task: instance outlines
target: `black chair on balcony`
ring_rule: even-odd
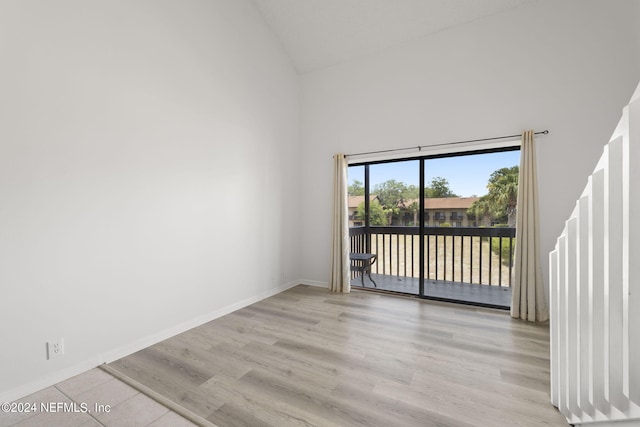
[[[371,277],[371,266],[375,263],[377,256],[376,254],[366,253],[350,253],[350,265],[352,272],[359,273],[361,274],[362,286],[365,287],[364,280],[364,276],[366,272],[370,280],[374,285],[375,288],[377,285]]]

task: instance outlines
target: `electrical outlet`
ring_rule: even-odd
[[[60,356],[64,354],[64,343],[63,338],[60,338],[59,340],[53,341],[47,343],[47,359],[52,359],[52,358]]]

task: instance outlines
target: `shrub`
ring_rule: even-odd
[[[491,249],[493,253],[501,257],[502,263],[504,265],[509,265],[510,257],[510,252],[515,249],[515,238],[511,239],[507,237],[499,238],[494,237],[490,239],[491,241]],[[502,254],[500,251],[500,240],[502,240]],[[509,244],[512,243],[513,247]]]

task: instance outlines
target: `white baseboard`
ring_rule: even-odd
[[[245,307],[289,289],[299,284],[299,281],[292,281],[283,285],[273,288],[254,296],[198,317],[163,331],[146,337],[127,345],[100,355],[101,363],[109,363],[134,353],[162,341],[194,328]]]
[[[240,309],[277,294],[300,284],[312,284],[304,281],[296,280],[266,291],[238,302],[190,320],[160,332],[147,336],[125,345],[60,370],[48,374],[42,378],[0,393],[0,402],[11,402],[85,372],[105,363],[109,363],[134,353],[169,338]],[[320,286],[318,283],[312,286]]]
[[[635,419],[618,420],[604,421],[600,421],[585,423],[579,423],[575,424],[576,426],[589,427],[636,427],[640,425],[640,418],[633,418]]]
[[[313,280],[307,279],[303,279],[298,281],[299,284],[307,285],[312,286],[328,288],[328,282]]]

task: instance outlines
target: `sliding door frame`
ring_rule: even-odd
[[[520,150],[520,144],[518,143],[511,146],[506,146],[477,150],[460,151],[428,155],[412,156],[411,157],[349,163],[349,167],[364,166],[365,224],[365,248],[366,252],[371,252],[370,205],[370,165],[394,163],[409,161],[419,161],[419,236],[419,290],[417,296],[424,299],[441,300],[479,306],[488,306],[484,304],[438,298],[425,295],[425,282],[426,278],[425,265],[426,256],[425,243],[425,187],[426,161],[435,159],[504,152]],[[396,293],[415,296],[417,295],[396,291],[388,291]]]

